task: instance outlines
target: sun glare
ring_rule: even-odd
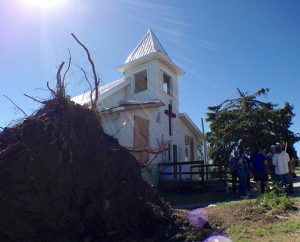
[[[66,0],[25,0],[26,4],[30,7],[32,7],[44,9],[53,8],[62,7],[65,3]]]

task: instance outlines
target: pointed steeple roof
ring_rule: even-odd
[[[155,52],[157,51],[164,55],[170,62],[171,60],[167,53],[154,33],[150,27],[146,34],[137,46],[128,57],[125,62],[126,63],[128,63],[142,57]]]
[[[158,59],[159,60],[166,65],[175,72],[177,76],[183,75],[184,71],[175,64],[172,61],[152,30],[150,29],[149,29],[146,34],[137,46],[128,57],[123,65],[117,67],[117,71],[124,72],[129,69],[134,67],[135,66],[140,64],[145,63],[154,59]]]

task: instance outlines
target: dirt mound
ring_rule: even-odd
[[[6,128],[0,135],[0,241],[142,241],[146,238],[157,241],[165,241],[168,229],[172,223],[170,207],[160,199],[156,190],[143,180],[140,174],[140,166],[130,153],[118,144],[117,140],[105,134],[101,126],[99,118],[95,112],[67,100],[61,101],[54,99],[47,102],[43,108],[20,124],[14,127]]]
[[[254,224],[260,226],[267,224],[273,224],[279,221],[278,219],[298,211],[298,205],[296,204],[287,209],[282,209],[272,213],[268,209],[252,200],[247,201],[227,203],[225,206],[219,205],[212,207],[207,208],[208,216],[208,222],[215,232],[223,232],[231,226],[233,225],[246,226],[250,226]]]

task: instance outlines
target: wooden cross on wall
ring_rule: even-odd
[[[172,112],[172,104],[169,104],[168,106],[168,110],[165,110],[165,114],[169,116],[169,135],[172,135],[172,120],[170,119],[175,118],[176,118],[176,114]]]

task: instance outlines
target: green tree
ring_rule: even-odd
[[[291,156],[295,156],[296,152],[294,148],[294,143],[300,140],[298,134],[293,133],[290,129],[292,123],[292,119],[295,115],[293,112],[293,107],[289,103],[285,103],[283,108],[278,108],[278,106],[270,102],[264,102],[258,99],[267,95],[270,89],[261,89],[253,94],[249,94],[238,89],[238,97],[234,99],[229,99],[216,106],[212,106],[208,107],[207,120],[210,124],[211,131],[207,133],[207,139],[210,145],[209,150],[209,154],[212,160],[223,163],[229,160],[232,151],[240,148],[247,149],[253,152],[256,147],[263,145],[267,147],[276,142],[283,141],[287,142],[287,150]]]

